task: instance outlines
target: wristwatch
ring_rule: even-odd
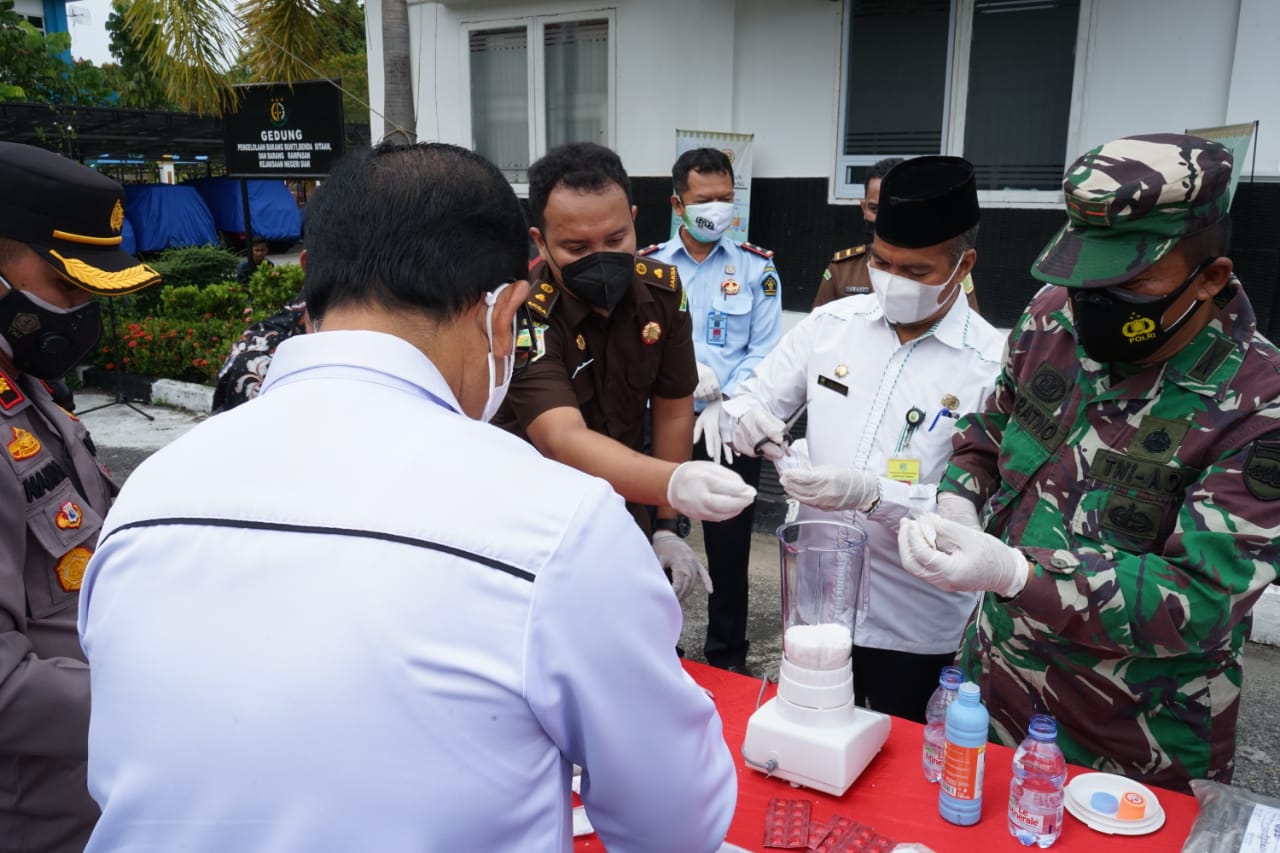
[[[685,538],[691,533],[691,520],[682,514],[673,519],[667,518],[659,518],[654,521],[654,530],[663,530],[675,533],[680,538]]]

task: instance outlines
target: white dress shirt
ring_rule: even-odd
[[[399,337],[341,330],[296,337],[279,346],[260,397],[200,425],[144,463],[131,477],[104,525],[104,538],[84,578],[79,625],[93,675],[88,784],[103,810],[88,851],[282,852],[567,851],[572,847],[570,773],[575,762],[584,768],[581,798],[600,837],[612,851],[715,850],[724,837],[736,803],[736,774],[713,704],[678,664],[681,610],[646,540],[607,483],[544,459],[523,440],[466,417],[432,362]]]
[[[783,420],[808,401],[806,439],[812,465],[841,464],[880,476],[881,504],[869,515],[851,511],[830,513],[802,506],[799,518],[830,518],[859,524],[868,532],[869,607],[860,610],[854,636],[856,645],[922,654],[954,653],[978,594],[943,592],[907,573],[901,566],[897,542],[898,521],[912,510],[935,510],[936,485],[945,470],[956,418],[940,414],[944,398],[956,397],[955,416],[979,410],[998,377],[1004,337],[968,307],[962,295],[931,331],[903,345],[886,320],[875,295],[852,295],[821,306],[792,329],[723,406],[721,426],[727,441],[732,435],[732,423],[748,409],[760,405]],[[892,459],[914,459],[919,465],[919,482],[912,486],[888,477]],[[914,407],[925,413],[923,423],[908,435],[906,415]]]

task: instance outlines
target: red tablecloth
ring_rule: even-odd
[[[725,737],[738,765],[738,805],[726,840],[751,851],[769,851],[762,846],[765,810],[771,797],[812,800],[812,820],[825,821],[835,815],[847,816],[901,842],[912,841],[923,843],[942,853],[954,851],[1016,851],[1026,849],[1007,832],[1006,815],[1013,749],[992,744],[987,747],[982,819],[973,827],[958,827],[944,821],[937,812],[937,786],[924,781],[921,771],[922,725],[895,717],[886,745],[844,796],[839,798],[770,778],[745,766],[739,754],[749,717],[755,708],[761,682],[686,660],[685,668],[699,684],[711,691],[723,722]],[[1194,797],[1162,789],[1154,789],[1167,816],[1164,826],[1145,836],[1115,836],[1094,831],[1067,813],[1062,837],[1051,849],[1059,853],[1083,853],[1179,851],[1198,812]],[[577,839],[575,850],[603,850],[603,844],[593,835]],[[1074,766],[1069,768],[1069,779],[1089,770]],[[766,700],[775,692],[771,684],[765,695]]]

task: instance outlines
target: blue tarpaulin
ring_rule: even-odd
[[[136,241],[132,225],[126,217],[122,224],[121,235],[122,240],[120,248],[124,252],[133,256],[137,252]]]
[[[251,226],[254,234],[270,241],[291,242],[298,240],[302,232],[302,217],[296,201],[282,180],[248,179]],[[211,211],[218,229],[239,235],[245,232],[240,179],[220,177],[191,180],[188,185],[198,190]]]
[[[219,240],[212,215],[199,194],[192,187],[155,184],[126,186],[126,217],[132,228],[137,252],[151,252],[173,247],[217,244]]]

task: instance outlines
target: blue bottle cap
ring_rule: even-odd
[[[1116,796],[1110,793],[1102,791],[1095,791],[1090,798],[1090,807],[1095,811],[1101,814],[1111,816],[1117,813],[1119,806],[1119,802]]]

